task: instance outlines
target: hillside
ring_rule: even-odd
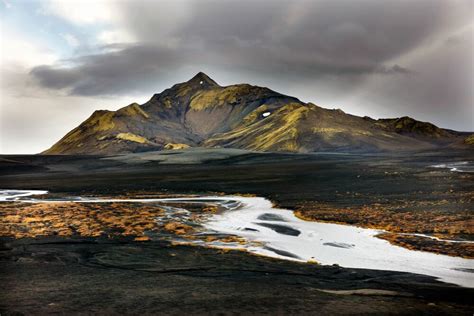
[[[181,149],[189,147],[225,147],[263,151],[309,152],[326,150],[337,151],[391,151],[432,149],[443,146],[467,147],[470,142],[467,134],[439,128],[432,124],[418,121],[408,117],[376,120],[366,117],[360,117],[347,114],[340,110],[325,109],[311,103],[304,103],[296,98],[280,94],[267,88],[243,84],[221,86],[202,72],[198,74],[188,81],[177,84],[152,97],[149,101],[141,105],[133,103],[116,111],[96,111],[85,121],[43,153],[48,154],[113,154],[168,149]]]

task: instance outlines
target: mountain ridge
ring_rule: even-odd
[[[132,103],[115,111],[97,110],[86,120],[63,137],[43,154],[112,154],[192,147],[225,147],[263,151],[309,152],[330,150],[343,151],[367,151],[371,152],[432,149],[442,147],[452,147],[461,148],[469,146],[469,133],[458,132],[440,128],[430,123],[418,121],[409,117],[385,119],[375,119],[347,114],[340,110],[325,109],[312,103],[305,103],[294,97],[281,94],[268,88],[244,84],[221,86],[204,73],[200,72],[188,81],[176,84],[160,93],[155,94],[144,104]]]

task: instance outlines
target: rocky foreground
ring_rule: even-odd
[[[179,246],[161,242],[139,242],[131,239],[75,238],[50,237],[46,238],[15,240],[1,237],[0,264],[1,268],[0,279],[2,286],[0,308],[2,315],[41,314],[59,313],[64,314],[209,314],[217,315],[244,314],[317,314],[325,315],[363,313],[384,314],[466,314],[471,315],[473,290],[438,282],[429,277],[397,272],[348,269],[335,266],[320,266],[312,264],[303,264],[254,256],[241,252],[213,250],[199,247]]]

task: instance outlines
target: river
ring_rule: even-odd
[[[287,260],[306,262],[315,262],[325,265],[337,264],[342,267],[400,271],[434,276],[442,281],[468,287],[474,287],[474,260],[431,253],[411,250],[390,244],[390,242],[374,237],[385,231],[337,224],[305,221],[297,218],[291,210],[275,208],[269,200],[261,197],[219,196],[208,196],[184,198],[146,199],[121,199],[78,197],[40,200],[32,198],[33,195],[48,193],[47,191],[35,190],[0,190],[0,201],[20,201],[33,203],[50,202],[68,202],[94,203],[109,202],[172,203],[196,203],[217,204],[226,209],[221,213],[210,215],[200,224],[204,232],[234,235],[242,237],[248,242],[243,244],[235,243],[229,244],[217,242],[195,242],[205,246],[244,249],[251,253]]]

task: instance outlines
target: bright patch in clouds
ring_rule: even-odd
[[[125,43],[131,43],[135,42],[135,39],[132,34],[123,29],[115,29],[113,30],[109,30],[103,31],[98,34],[97,39],[100,43],[106,44]]]
[[[47,0],[49,1],[44,1],[41,13],[48,15],[55,15],[73,23],[79,25],[99,23],[112,23],[117,17],[119,12],[115,9],[113,1],[103,0]]]
[[[47,47],[35,41],[35,40],[8,28],[0,22],[0,50],[1,53],[0,58],[0,65],[1,69],[10,68],[14,66],[32,67],[41,64],[52,64],[58,57]]]

